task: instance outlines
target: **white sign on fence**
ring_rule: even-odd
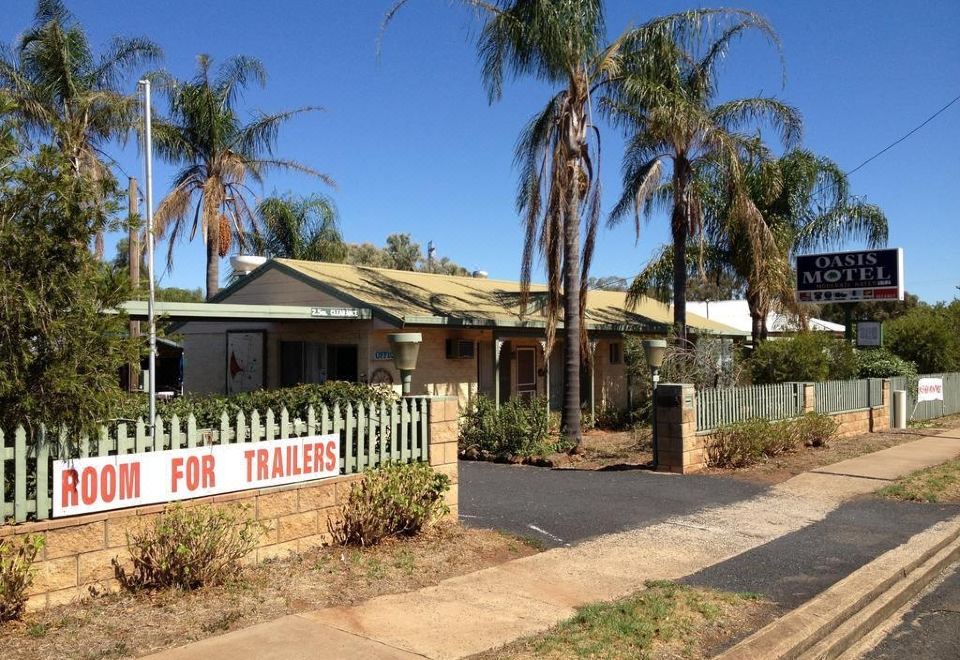
[[[173,501],[332,477],[339,474],[339,433],[250,443],[217,445],[134,454],[53,461],[53,516],[58,517]]]
[[[944,401],[943,378],[919,378],[917,402],[930,401]]]

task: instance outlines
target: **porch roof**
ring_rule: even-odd
[[[373,314],[400,325],[447,325],[489,327],[536,328],[545,326],[545,317],[542,311],[548,287],[541,284],[531,284],[531,298],[525,315],[520,312],[520,282],[463,276],[454,276],[319,262],[276,259],[270,261],[222,292],[215,300],[228,300],[232,293],[256,280],[263,273],[276,269],[337,297],[350,305],[371,310]],[[611,330],[629,332],[665,332],[672,322],[672,307],[645,297],[632,310],[626,308],[626,293],[592,290],[588,296],[587,323],[590,330]],[[688,325],[693,331],[732,336],[744,335],[741,330],[688,313]]]

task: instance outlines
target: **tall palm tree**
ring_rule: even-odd
[[[732,200],[725,194],[730,188],[723,179],[722,173],[712,172],[699,185],[712,191],[705,194],[705,243],[696,245],[688,254],[687,273],[699,272],[711,278],[729,276],[743,284],[751,315],[753,344],[766,340],[767,330],[765,321],[774,304],[798,313],[791,260],[797,254],[809,250],[838,247],[851,240],[878,247],[887,243],[888,223],[882,210],[851,195],[847,177],[835,162],[804,149],[794,149],[777,159],[749,158],[741,164],[747,190],[777,248],[760,251],[739,223],[730,221]],[[652,289],[662,297],[670,292],[671,249],[667,248],[650,263],[632,285],[634,296]]]
[[[551,351],[558,322],[563,319],[564,357],[563,403],[561,425],[565,437],[574,442],[574,452],[582,451],[580,377],[582,347],[586,339],[584,316],[587,302],[589,273],[600,216],[600,132],[595,120],[596,95],[619,84],[625,62],[640,52],[650,54],[649,44],[660,41],[664,35],[693,30],[728,12],[721,10],[695,10],[659,18],[638,29],[628,29],[613,41],[607,42],[603,0],[462,0],[462,4],[478,9],[484,19],[477,46],[485,86],[491,103],[502,97],[504,78],[528,75],[561,88],[530,121],[518,140],[514,159],[520,171],[516,208],[523,218],[525,236],[521,272],[521,303],[526,306],[535,253],[539,252],[546,263],[549,295],[545,306],[547,351]],[[386,25],[408,0],[399,0],[387,14]]]
[[[346,257],[346,247],[339,229],[337,209],[332,200],[322,195],[316,195],[300,198],[288,195],[267,197],[257,207],[260,231],[248,232],[247,240],[255,253],[265,256],[341,263]]]
[[[0,48],[0,83],[12,100],[25,129],[38,137],[51,140],[70,159],[75,176],[84,175],[96,181],[112,180],[112,176],[103,147],[112,139],[124,139],[134,125],[137,114],[137,97],[120,91],[127,77],[139,68],[160,59],[162,52],[158,46],[143,38],[116,38],[98,55],[94,52],[87,35],[60,0],[38,0],[33,25],[17,39],[12,46]],[[102,233],[97,233],[97,252],[102,255]]]
[[[197,76],[187,82],[161,78],[160,87],[169,97],[169,115],[154,123],[154,139],[158,156],[183,167],[174,177],[173,188],[161,202],[155,216],[158,235],[169,233],[168,264],[172,264],[174,245],[189,228],[191,241],[199,232],[206,245],[206,293],[208,300],[219,291],[219,261],[227,254],[234,239],[242,243],[247,228],[257,228],[257,219],[246,196],[253,193],[248,182],[261,184],[266,173],[273,169],[298,171],[318,178],[329,185],[334,185],[331,178],[299,162],[274,156],[279,128],[294,116],[319,108],[307,107],[270,114],[258,113],[247,123],[243,123],[235,106],[243,89],[252,82],[264,86],[267,74],[259,60],[242,56],[230,58],[213,71],[211,56],[199,55]]]
[[[621,83],[604,100],[604,107],[617,122],[627,127],[628,141],[623,166],[623,194],[609,217],[612,225],[633,213],[639,234],[641,215],[659,207],[670,209],[672,242],[674,323],[679,338],[686,338],[686,293],[688,240],[699,235],[703,227],[703,194],[696,184],[698,170],[710,163],[724,171],[730,205],[729,221],[736,222],[758,247],[755,255],[772,245],[773,240],[747,190],[741,159],[754,145],[752,138],[741,131],[767,122],[779,131],[781,140],[788,145],[800,138],[801,120],[795,109],[773,98],[761,97],[717,102],[719,66],[733,41],[751,30],[778,44],[772,27],[756,13],[731,10],[714,21],[680,25],[671,34],[663,30],[627,60]],[[666,162],[671,166],[669,182],[661,186]]]

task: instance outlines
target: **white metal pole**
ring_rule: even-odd
[[[148,360],[149,422],[151,438],[156,448],[156,336],[154,251],[155,247],[153,209],[152,171],[151,90],[149,80],[140,80],[139,84],[143,90],[144,144],[145,174],[145,200],[147,227],[148,279],[149,277],[148,296],[149,351]]]

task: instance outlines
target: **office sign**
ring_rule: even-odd
[[[206,496],[333,477],[339,474],[339,433],[250,443],[216,445],[142,453],[54,461],[53,516],[58,517],[90,513],[128,507],[176,501]]]
[[[918,395],[917,402],[930,401],[944,401],[943,378],[920,378],[918,384]]]
[[[856,338],[858,347],[878,347],[882,346],[882,322],[874,321],[858,321],[856,324]]]
[[[800,303],[850,303],[879,300],[904,300],[903,279],[903,254],[901,248],[885,249],[803,255],[797,257],[797,298]]]

